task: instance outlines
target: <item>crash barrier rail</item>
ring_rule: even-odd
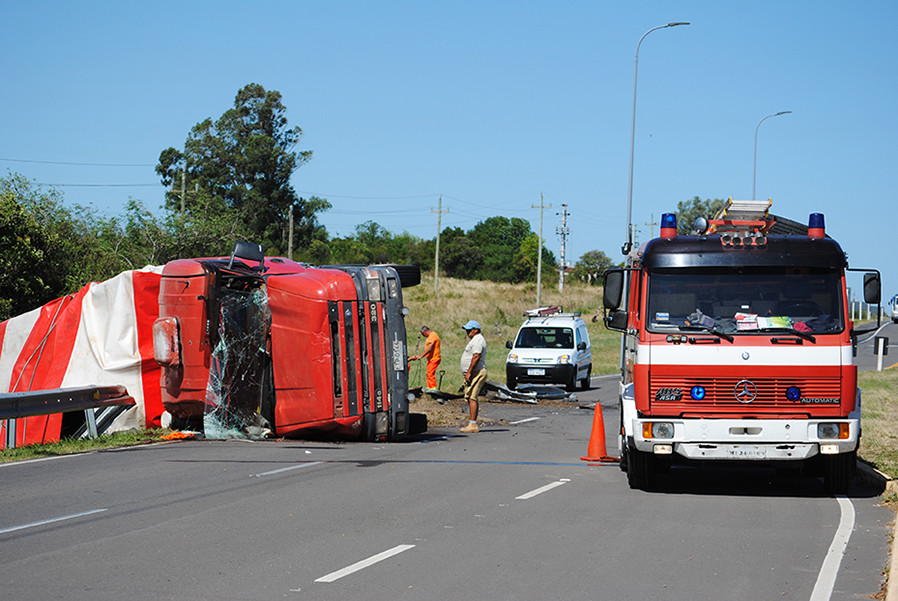
[[[5,420],[5,439],[6,449],[15,448],[17,435],[17,419],[35,416],[78,411],[85,411],[85,425],[75,434],[79,436],[86,434],[94,438],[106,430],[115,418],[130,407],[136,405],[136,401],[128,392],[125,386],[86,386],[82,387],[9,393],[0,393],[0,420]]]

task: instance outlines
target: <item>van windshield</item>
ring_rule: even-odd
[[[840,273],[836,270],[793,267],[765,268],[673,269],[656,270],[650,274],[647,298],[649,330],[662,332],[692,327],[711,328],[724,333],[747,334],[786,329],[810,333],[835,333],[844,329]]]
[[[574,349],[574,344],[573,329],[568,327],[525,327],[520,330],[514,347],[523,348],[555,348]]]

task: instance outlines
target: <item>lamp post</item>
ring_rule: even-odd
[[[631,126],[631,138],[629,168],[628,200],[627,207],[627,227],[626,242],[622,248],[624,256],[628,254],[632,248],[633,244],[632,211],[633,166],[634,162],[635,129],[636,111],[637,82],[638,66],[638,57],[639,49],[643,40],[651,33],[659,29],[684,25],[689,25],[689,22],[672,22],[667,24],[654,27],[643,34],[636,46],[634,65],[633,108]]]
[[[756,199],[755,194],[756,171],[757,155],[757,142],[758,130],[762,122],[769,118],[791,113],[793,111],[783,111],[770,114],[761,119],[756,126],[754,136],[754,150],[753,173],[752,201]]]

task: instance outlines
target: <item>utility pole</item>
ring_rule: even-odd
[[[649,225],[650,227],[650,239],[654,239],[654,226],[659,225],[659,223],[655,222],[654,223],[654,219],[653,214],[650,214],[650,222],[648,223],[643,224],[645,225]]]
[[[551,208],[551,205],[544,205],[543,200],[543,194],[541,191],[540,198],[540,206],[531,205],[531,208],[540,208],[540,214],[538,240],[538,247],[537,251],[538,255],[537,276],[537,295],[536,302],[538,307],[541,306],[541,277],[542,249],[543,241],[542,243],[543,210],[546,208]]]
[[[434,293],[436,297],[438,293],[439,257],[440,238],[441,228],[441,217],[443,213],[449,213],[449,208],[445,211],[442,210],[442,196],[440,193],[438,204],[438,208],[435,212],[431,207],[431,213],[436,212],[438,215],[437,230],[435,254]]]
[[[569,228],[566,226],[568,213],[566,207],[568,205],[563,203],[561,215],[562,217],[562,224],[560,228],[557,228],[557,232],[560,236],[561,240],[560,255],[559,284],[559,291],[563,292],[564,288],[566,267],[567,266],[565,258],[566,254],[566,239],[569,233]]]
[[[288,239],[288,259],[292,261],[293,259],[293,250],[294,228],[294,208],[292,202],[289,211]],[[300,204],[304,200],[300,197]]]
[[[182,172],[181,185],[181,204],[180,211],[182,215],[185,213],[186,184],[186,160]]]

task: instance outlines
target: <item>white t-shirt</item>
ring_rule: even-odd
[[[486,345],[486,340],[479,331],[474,337],[470,339],[465,348],[460,362],[462,374],[466,374],[468,369],[475,354],[480,354],[479,360],[472,370],[472,376],[476,375],[478,372],[486,367],[485,361]]]

